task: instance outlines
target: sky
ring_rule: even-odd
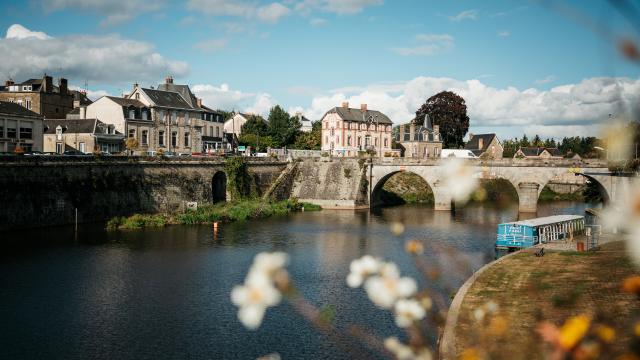
[[[271,107],[279,105],[293,114],[299,110],[312,120],[320,119],[326,111],[348,100],[353,108],[367,102],[369,108],[382,111],[397,124],[409,122],[425,99],[443,90],[454,91],[466,100],[472,133],[496,132],[500,138],[520,137],[524,133],[559,139],[565,136],[595,136],[611,116],[638,120],[640,97],[640,63],[625,59],[618,50],[619,40],[628,39],[639,45],[640,34],[629,19],[630,10],[622,12],[605,1],[547,1],[327,0],[185,0],[0,0],[0,37],[0,53],[4,54],[0,67],[0,78],[18,81],[49,75],[68,78],[72,88],[86,88],[93,99],[106,95],[119,95],[130,91],[134,83],[155,87],[171,74],[175,83],[188,84],[206,106],[226,110],[237,110],[267,115]]]

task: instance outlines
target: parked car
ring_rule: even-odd
[[[455,157],[458,158],[477,159],[478,157],[471,150],[459,149],[442,149],[441,154],[441,158]]]
[[[190,157],[193,155],[190,153],[180,153],[179,152],[178,157]]]
[[[39,151],[30,151],[32,152],[28,152],[23,155],[32,156],[39,156],[46,155],[43,152]]]
[[[86,154],[80,151],[76,150],[68,150],[64,152],[63,155],[68,156],[91,156],[91,154]]]

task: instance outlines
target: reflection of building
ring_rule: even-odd
[[[522,147],[514,154],[514,158],[539,159],[561,159],[563,158],[562,154],[558,148],[532,147]]]
[[[341,107],[336,107],[328,111],[322,118],[322,134],[321,138],[322,144],[322,151],[330,152],[333,156],[357,156],[359,152],[370,150],[375,152],[376,156],[391,156],[392,122],[385,114],[375,110],[369,110],[366,104],[362,104],[360,109],[349,108],[348,102],[344,102]]]
[[[397,142],[404,148],[404,157],[417,158],[439,158],[442,148],[442,142],[439,131],[439,125],[432,125],[431,121],[427,117],[422,124],[414,118],[411,122],[398,126]]]
[[[14,83],[13,80],[7,80],[4,86],[0,86],[0,101],[13,102],[26,108],[47,118],[62,118],[73,109],[74,95],[68,90],[67,79],[60,78],[58,82],[58,86],[53,86],[53,78],[45,74],[42,79],[30,79],[21,83]]]
[[[42,151],[42,135],[43,123],[42,116],[15,103],[0,101],[0,152],[14,152],[19,145],[25,152],[36,151]]]
[[[116,130],[114,125],[108,125],[101,122],[96,119],[62,119],[58,120],[44,120],[45,129],[44,134],[44,152],[55,152],[61,155],[64,151],[71,150],[75,150],[84,153],[91,153],[95,151],[114,153],[120,152],[124,150],[123,146],[124,134]]]
[[[469,133],[469,141],[465,145],[465,150],[471,150],[476,156],[481,157],[487,157],[493,159],[501,159],[503,156],[503,148],[496,135],[492,133],[490,134],[475,134]]]

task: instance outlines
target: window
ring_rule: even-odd
[[[171,135],[171,144],[174,148],[177,147],[177,132],[173,131]]]
[[[0,138],[4,138],[4,121],[0,119]]]
[[[357,146],[360,147],[361,145],[361,139],[360,135],[357,139]]]
[[[385,148],[388,147],[388,140],[386,137],[384,140],[384,146]]]
[[[20,139],[31,139],[33,138],[32,133],[32,125],[29,123],[21,123],[20,132]]]
[[[131,138],[135,138],[136,134],[136,133],[135,129],[130,129],[128,134],[130,135],[127,137]]]
[[[333,136],[334,136],[334,128],[331,128],[330,135]]]
[[[131,119],[135,119],[135,111],[134,109],[130,109],[129,112],[129,118]]]
[[[25,101],[25,107],[30,110],[32,109],[32,103],[31,98],[26,98]]]
[[[23,101],[22,99],[18,99],[16,102],[18,105],[23,106]]]
[[[350,134],[347,138],[347,146],[351,146],[351,137]]]
[[[14,120],[8,120],[7,123],[7,138],[17,138],[16,121]]]
[[[378,138],[375,138],[374,141],[374,146],[377,147],[378,145]]]
[[[158,116],[160,123],[164,124],[165,122],[166,124],[165,114],[164,110],[160,110],[158,113]]]
[[[190,125],[190,117],[188,112],[185,112],[185,125]]]
[[[56,143],[56,153],[61,154],[63,153],[63,150],[62,143]]]
[[[189,147],[190,145],[189,140],[190,142],[190,133],[186,132],[185,131],[184,138],[184,147]]]
[[[140,94],[138,93],[135,94],[135,99],[138,100],[140,99]]]
[[[142,145],[148,145],[148,130],[143,130],[142,133],[142,140],[141,138]]]
[[[158,142],[159,146],[165,146],[165,131],[161,130],[158,133]]]
[[[176,125],[178,120],[178,115],[177,111],[172,111],[171,120],[171,124]]]
[[[59,124],[56,128],[56,139],[58,140],[62,140],[62,128]]]
[[[142,120],[148,120],[148,114],[147,110],[142,110],[141,115],[142,113]]]
[[[85,142],[80,142],[79,145],[79,150],[80,152],[85,153],[86,151],[86,146]]]
[[[216,127],[216,137],[220,137],[220,128],[218,127]]]

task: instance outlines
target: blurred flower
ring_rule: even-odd
[[[605,325],[600,325],[598,326],[597,326],[595,331],[597,335],[603,342],[608,343],[612,343],[615,338],[615,329],[609,326]]]
[[[502,316],[496,316],[491,318],[489,325],[489,333],[494,336],[499,336],[503,335],[506,331],[508,326],[508,323],[506,319]]]
[[[448,189],[453,200],[463,202],[467,201],[478,185],[478,179],[474,176],[474,172],[473,168],[467,165],[464,160],[456,158],[448,158],[445,163],[442,170],[444,178],[443,185]]]
[[[276,353],[272,353],[272,354],[265,355],[255,360],[281,360],[281,358],[280,354]]]
[[[610,120],[607,125],[603,127],[603,133],[601,134],[602,144],[603,144],[607,155],[607,159],[619,161],[622,160],[626,160],[630,158],[633,147],[633,132],[629,131],[628,124],[621,120],[616,119]]]
[[[560,332],[558,341],[560,346],[565,350],[569,350],[575,347],[578,342],[585,336],[589,328],[591,320],[589,316],[583,315],[579,315],[570,318],[566,321],[560,329]]]
[[[405,230],[405,226],[400,222],[393,222],[390,227],[391,231],[394,235],[399,236],[403,234]]]
[[[232,290],[231,297],[233,304],[239,307],[238,316],[243,325],[249,329],[253,330],[257,329],[260,325],[267,307],[274,306],[278,304],[281,300],[281,294],[270,282],[267,278],[259,275],[255,275],[247,279],[246,285],[237,286]]]
[[[369,255],[365,255],[359,259],[353,260],[350,265],[350,273],[347,278],[347,283],[349,287],[356,288],[361,286],[363,282],[367,277],[378,273],[382,263],[380,260]]]
[[[406,277],[401,278],[395,264],[389,263],[384,263],[380,270],[379,276],[373,276],[367,279],[365,283],[365,289],[372,302],[378,306],[389,310],[397,300],[406,298],[412,296],[417,291],[417,285],[414,279]]]
[[[405,243],[405,249],[409,254],[416,255],[420,255],[424,253],[424,246],[421,241],[417,240],[410,240]]]
[[[619,228],[627,232],[627,246],[631,259],[638,265],[640,265],[640,182],[636,181],[631,184],[627,187],[622,187],[617,189],[616,200],[612,199],[612,206],[610,206],[603,211],[602,221],[606,227]]]
[[[459,358],[461,360],[479,360],[481,359],[480,352],[475,348],[469,348],[464,350],[461,354]]]
[[[600,344],[594,341],[587,341],[582,343],[574,350],[573,355],[573,359],[598,359],[601,354],[601,348]]]
[[[640,322],[637,322],[634,327],[634,332],[635,336],[640,337]]]
[[[498,304],[496,302],[492,301],[488,301],[485,305],[486,308],[488,312],[492,314],[497,312],[499,308]]]
[[[622,286],[622,290],[628,293],[636,294],[640,294],[640,276],[635,275],[637,276],[631,276],[626,278],[623,282]]]
[[[258,254],[254,259],[254,262],[250,270],[264,273],[268,276],[271,277],[279,270],[283,268],[287,265],[288,261],[288,254],[281,252],[267,253],[262,253]]]
[[[428,296],[423,296],[420,300],[421,306],[427,311],[431,309],[433,305],[433,303],[432,299]]]
[[[414,321],[420,320],[424,318],[426,313],[424,308],[423,308],[418,301],[411,299],[407,300],[403,299],[399,299],[395,304],[396,324],[398,327],[405,328],[411,326]]]
[[[485,312],[483,309],[479,308],[478,308],[474,310],[473,314],[473,318],[478,322],[483,320],[485,316]]]
[[[385,339],[384,344],[385,348],[395,356],[399,360],[430,360],[433,358],[431,353],[428,349],[424,348],[420,349],[416,352],[409,346],[402,343],[395,337],[392,337]]]

